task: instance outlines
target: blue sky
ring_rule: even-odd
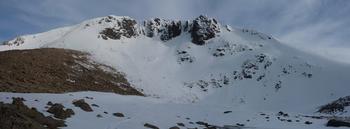
[[[217,18],[222,23],[241,28],[252,28],[265,33],[272,35],[284,43],[307,51],[311,51],[330,58],[348,59],[350,63],[350,14],[350,0],[0,0],[0,41],[7,40],[19,35],[42,32],[58,27],[76,24],[84,20],[96,17],[110,15],[125,15],[140,20],[148,19],[154,17],[158,17],[170,19],[190,19],[202,14]]]

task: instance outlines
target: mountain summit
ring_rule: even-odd
[[[130,38],[140,36],[138,35],[143,35],[151,38],[155,37],[160,39],[160,40],[165,42],[179,36],[184,33],[191,33],[192,42],[198,45],[204,45],[205,41],[215,37],[220,31],[220,25],[215,18],[209,18],[202,15],[191,21],[186,21],[168,20],[157,18],[152,18],[154,19],[144,21],[142,25],[138,26],[136,20],[128,17],[124,17],[108,16],[102,19],[97,22],[99,24],[111,26],[107,28],[100,32],[101,37],[106,40],[110,39],[119,40],[122,36],[126,38]],[[90,26],[91,23],[87,23],[86,26]]]
[[[106,40],[110,39],[115,40],[121,39],[122,37],[127,38],[134,38],[141,35],[146,36],[151,38],[155,37],[165,42],[181,35],[182,34],[187,33],[191,34],[192,42],[198,45],[203,45],[207,39],[208,40],[217,36],[217,33],[220,33],[221,27],[217,20],[213,18],[208,18],[207,16],[201,15],[193,20],[184,21],[174,20],[168,20],[157,18],[155,18],[141,22],[139,22],[143,24],[138,24],[136,20],[126,16],[116,16],[112,15],[104,17],[95,19],[84,22],[84,28],[88,28],[91,26],[101,26],[105,28],[100,31],[98,37]],[[4,42],[8,45],[17,44],[21,44],[21,40],[19,36],[15,42]]]

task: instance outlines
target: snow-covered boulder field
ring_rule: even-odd
[[[66,129],[129,129],[152,128],[211,128],[234,129],[246,128],[269,129],[309,129],[332,128],[326,126],[328,119],[334,119],[349,120],[349,106],[348,102],[344,104],[340,112],[322,112],[327,103],[337,103],[339,98],[350,96],[350,66],[327,60],[312,54],[298,50],[281,43],[273,36],[249,29],[240,29],[221,24],[219,20],[202,15],[192,20],[185,21],[156,18],[143,21],[138,21],[126,16],[115,16],[111,15],[85,21],[76,25],[56,29],[43,33],[20,36],[1,45],[0,51],[47,48],[58,48],[69,49],[89,53],[89,58],[94,62],[105,65],[123,73],[131,87],[146,96],[126,96],[113,93],[109,93],[86,91],[57,94],[41,93],[0,93],[0,101],[7,103],[12,102],[12,97],[23,97],[27,106],[36,108],[45,115],[54,115],[47,112],[47,102],[59,103],[73,110],[75,114],[66,119]],[[80,99],[85,99],[86,103],[91,106],[92,111],[87,112],[75,106],[72,102]]]

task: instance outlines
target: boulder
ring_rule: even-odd
[[[350,127],[350,122],[346,122],[341,120],[332,119],[328,121],[326,125],[326,126],[331,127]]]
[[[83,99],[79,99],[81,100],[74,100],[73,103],[74,106],[78,107],[87,112],[92,112],[93,111],[89,104],[84,101],[86,100]]]

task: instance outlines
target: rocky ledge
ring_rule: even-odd
[[[132,38],[141,35],[152,38],[158,38],[162,41],[166,42],[182,34],[186,33],[190,34],[192,39],[191,41],[195,44],[200,45],[205,45],[206,41],[217,36],[221,32],[220,25],[217,20],[213,18],[209,18],[203,15],[201,15],[193,20],[186,21],[174,20],[169,20],[158,18],[154,18],[149,20],[143,21],[143,25],[137,26],[137,21],[129,17],[125,17],[109,16],[105,17],[98,20],[98,24],[106,24],[113,27],[106,27],[100,32],[98,37],[100,37],[105,40],[118,40],[122,37],[128,38]]]

